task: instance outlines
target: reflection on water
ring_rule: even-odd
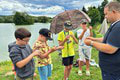
[[[39,29],[44,28],[48,28],[49,30],[50,26],[50,23],[36,23],[33,25],[27,25],[17,26],[11,23],[6,23],[8,24],[4,23],[0,23],[0,63],[2,61],[9,60],[8,45],[10,43],[14,41],[15,41],[14,35],[14,31],[18,28],[23,27],[28,29],[32,34],[30,41],[30,43],[29,41],[31,48],[33,44],[37,38],[39,34],[38,31],[39,33]],[[58,42],[56,41],[57,39],[57,35],[53,35],[53,37],[54,41],[48,41],[48,45],[51,46],[58,45]]]

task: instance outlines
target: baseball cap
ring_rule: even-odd
[[[51,31],[45,28],[41,28],[43,29],[40,29],[39,34],[43,35],[44,36],[49,40],[53,40],[51,37]]]
[[[82,19],[81,22],[81,24],[86,24],[87,22],[87,20],[86,19]]]
[[[66,29],[72,29],[72,25],[71,21],[65,21],[64,26]]]

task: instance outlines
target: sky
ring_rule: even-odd
[[[10,15],[14,14],[15,11],[26,12],[31,15],[36,16],[46,16],[53,17],[58,14],[65,11],[66,10],[79,9],[81,10],[84,5],[86,9],[91,6],[96,6],[96,7],[102,3],[104,1],[102,0],[0,0],[0,15]],[[111,1],[113,0],[109,0],[107,1]]]

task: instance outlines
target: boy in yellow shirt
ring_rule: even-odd
[[[78,43],[77,39],[75,38],[74,33],[70,30],[72,29],[72,25],[70,21],[66,21],[64,24],[64,30],[59,33],[58,36],[59,45],[62,46],[64,46],[64,49],[62,49],[62,61],[65,67],[64,72],[64,80],[68,80],[69,75],[72,68],[73,60],[75,53],[74,54],[74,49],[73,42],[76,41],[74,42]]]

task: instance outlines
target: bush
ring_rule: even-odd
[[[34,22],[33,18],[26,13],[24,12],[25,13],[16,12],[14,16],[13,20],[16,25],[24,25],[33,24]]]

